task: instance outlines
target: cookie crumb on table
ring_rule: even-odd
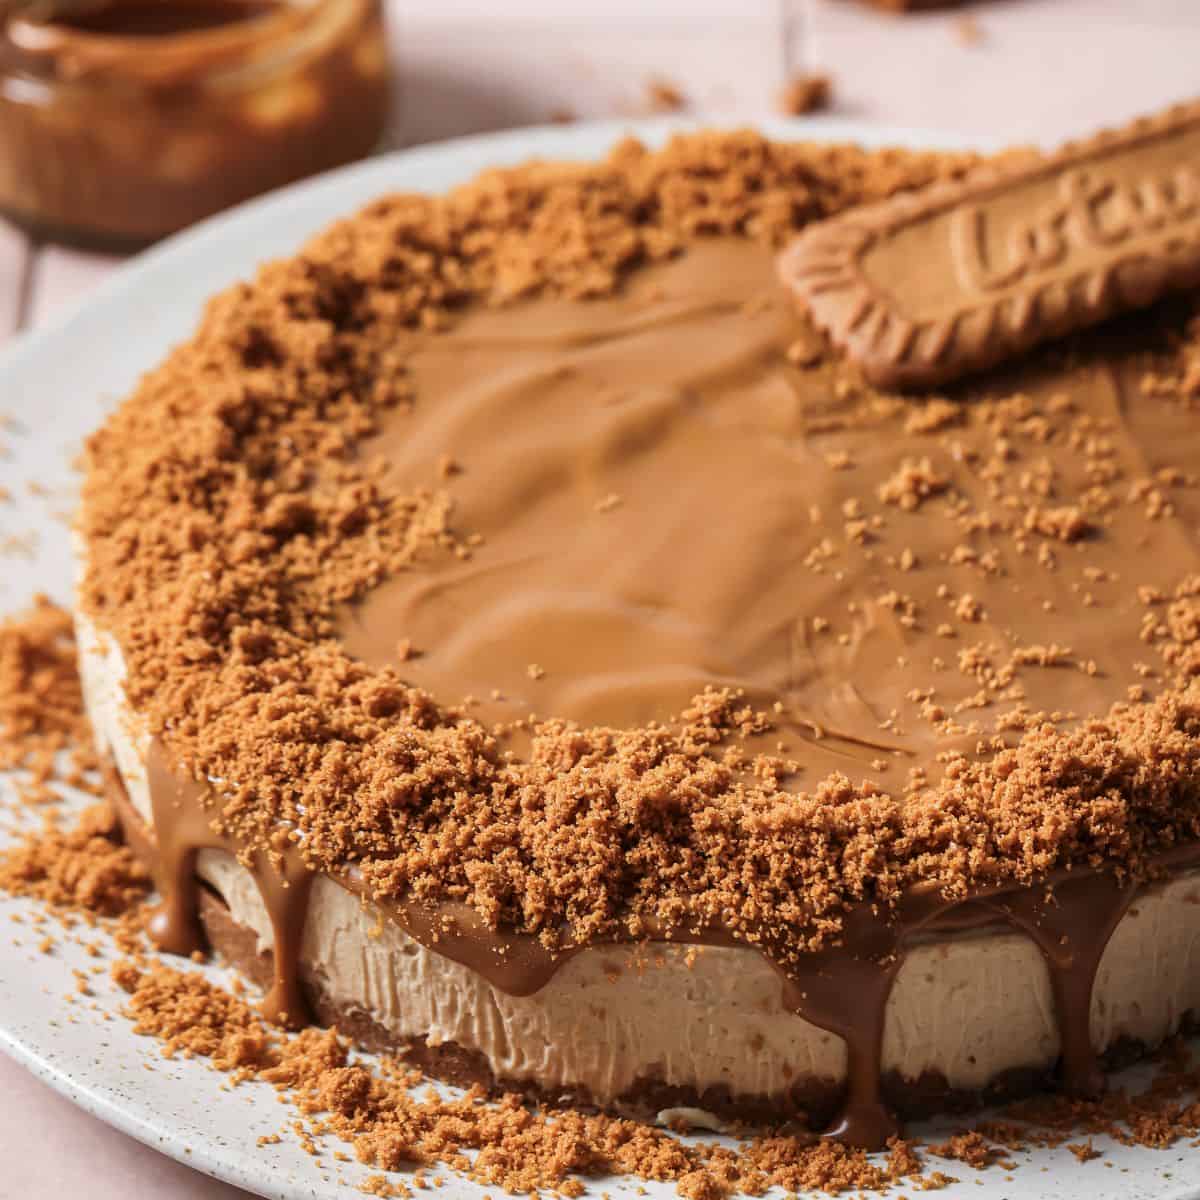
[[[981,44],[985,39],[985,34],[983,28],[975,18],[965,14],[954,21],[953,28],[956,39],[964,46],[975,46]]]
[[[778,96],[777,107],[782,114],[789,116],[798,116],[827,109],[831,104],[833,93],[832,78],[826,74],[798,74],[791,79]]]
[[[650,112],[668,113],[681,111],[687,104],[686,96],[677,84],[663,76],[656,76],[647,80],[645,86],[645,96]]]
[[[85,774],[97,766],[90,727],[82,706],[82,693],[76,666],[75,639],[71,614],[40,595],[26,613],[0,621],[0,770],[20,769],[29,774],[30,786],[43,788],[58,775],[57,756],[65,752],[72,758],[68,781],[79,786]]]

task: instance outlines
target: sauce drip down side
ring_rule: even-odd
[[[1041,952],[1049,974],[1062,1048],[1059,1070],[1063,1089],[1072,1095],[1095,1096],[1105,1085],[1090,1038],[1092,993],[1098,968],[1113,930],[1139,890],[1136,885],[1119,885],[1105,872],[1064,872],[1031,890],[1009,887],[949,901],[928,888],[916,888],[890,920],[865,903],[849,910],[840,944],[803,956],[796,967],[784,968],[768,949],[762,951],[784,979],[783,1004],[802,1019],[843,1039],[848,1052],[844,1095],[825,1135],[861,1148],[881,1149],[900,1127],[881,1094],[883,1033],[891,988],[913,936],[942,928],[957,932],[1003,924],[1030,937]],[[172,770],[160,742],[154,741],[149,754],[148,773],[156,828],[148,828],[127,798],[115,770],[108,773],[128,842],[153,868],[163,900],[150,929],[160,948],[187,955],[204,947],[198,912],[199,883],[194,873],[197,852],[210,848],[238,854],[237,842],[212,832],[209,790]],[[463,905],[381,904],[380,910],[420,944],[478,973],[497,989],[514,996],[532,995],[550,983],[559,968],[582,947],[551,955],[533,935],[491,929]],[[303,978],[302,946],[313,874],[293,849],[278,863],[257,852],[250,868],[273,930],[273,983],[261,1006],[269,1020],[299,1028],[312,1020]],[[714,928],[689,933],[674,931],[655,940],[700,944],[745,945],[725,930]],[[1179,869],[1200,861],[1200,849],[1173,854],[1171,865]],[[355,893],[359,891],[348,875],[336,881]]]

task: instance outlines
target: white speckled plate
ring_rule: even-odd
[[[631,126],[605,124],[528,130],[457,141],[380,158],[271,195],[177,237],[119,270],[68,317],[10,347],[0,358],[0,444],[11,452],[0,460],[0,479],[16,500],[0,508],[0,612],[13,612],[42,590],[65,602],[70,596],[70,557],[65,517],[73,506],[72,460],[81,440],[140,374],[192,328],[205,296],[249,273],[264,258],[290,252],[322,225],[388,190],[444,190],[484,168],[537,156],[595,158]],[[262,1084],[236,1087],[201,1061],[169,1062],[114,1013],[121,998],[107,978],[107,959],[90,958],[82,946],[62,937],[53,955],[39,953],[31,904],[0,896],[0,1046],[79,1105],[136,1138],[192,1166],[266,1197],[333,1199],[370,1173],[357,1165],[312,1160],[284,1129],[290,1113]],[[1183,1145],[1164,1153],[1113,1146],[1097,1141],[1105,1157],[1082,1165],[1065,1149],[1024,1153],[1016,1173],[942,1164],[962,1181],[940,1194],[949,1200],[1072,1197],[1094,1200],[1200,1197],[1200,1155]],[[945,147],[963,143],[932,134],[827,120],[765,124],[765,131],[776,136]],[[75,996],[73,971],[97,968],[94,998]],[[477,1200],[484,1189],[451,1179],[441,1194]],[[658,140],[681,122],[632,125],[647,140]],[[12,837],[12,818],[0,812],[0,844]],[[615,1195],[635,1194],[629,1181],[605,1181]],[[257,1137],[283,1131],[281,1144],[258,1148]],[[665,1200],[675,1189],[657,1184],[647,1190]],[[0,792],[12,784],[0,776]]]

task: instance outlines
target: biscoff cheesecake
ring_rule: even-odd
[[[1191,948],[1200,931],[1198,643],[1200,325],[1188,294],[936,391],[898,393],[870,383],[797,306],[778,252],[813,223],[971,172],[970,157],[772,143],[752,134],[697,133],[652,152],[630,142],[596,165],[541,164],[490,173],[443,197],[389,196],[212,301],[195,335],[155,368],[91,440],[80,520],[80,649],[86,697],[129,841],[153,866],[162,896],[158,940],[181,954],[210,943],[267,985],[265,1010],[282,1022],[333,1021],[367,1045],[405,1052],[431,1074],[670,1120],[798,1120],[862,1146],[881,1146],[903,1117],[1049,1085],[1094,1094],[1108,1065],[1173,1033],[1200,1004]]]

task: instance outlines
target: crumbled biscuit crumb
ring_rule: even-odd
[[[684,93],[673,81],[661,76],[656,76],[646,81],[645,92],[647,106],[651,112],[666,113],[681,111],[687,103]]]
[[[777,107],[783,115],[795,117],[826,109],[830,106],[833,95],[832,78],[827,74],[816,74],[802,73],[793,77],[782,90],[778,96]]]

